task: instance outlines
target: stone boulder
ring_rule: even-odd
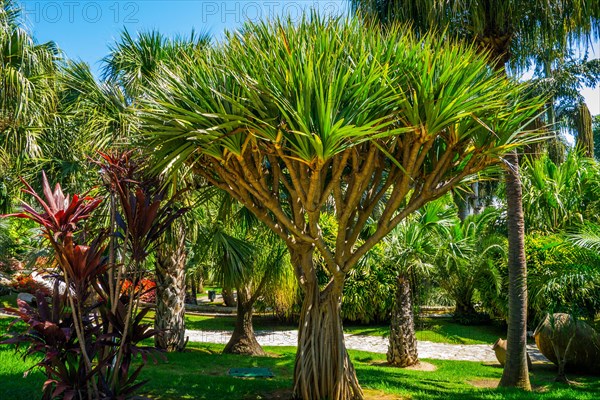
[[[4,296],[10,294],[11,292],[11,280],[9,276],[4,274],[0,273],[0,296]]]
[[[30,294],[31,293],[21,292],[23,293],[19,293],[17,297],[17,300],[21,300],[31,306],[35,306],[37,303],[37,301],[34,295]]]
[[[552,362],[558,366],[560,358],[566,357],[565,370],[592,373],[600,373],[600,335],[590,326],[585,322],[575,319],[571,315],[562,313],[556,313],[546,317],[535,330],[534,335],[536,344],[541,353]]]

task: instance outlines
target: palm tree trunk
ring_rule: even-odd
[[[531,391],[531,386],[528,373],[526,342],[527,310],[527,286],[526,281],[527,273],[524,240],[524,218],[522,206],[522,192],[517,153],[513,151],[505,157],[507,165],[506,170],[506,188],[508,235],[509,246],[508,253],[509,291],[509,307],[506,362],[500,384],[504,387],[516,387]]]
[[[190,278],[191,289],[190,300],[189,298],[190,303],[196,305],[198,304],[197,299],[197,293],[196,278],[193,273]]]
[[[238,299],[237,300],[237,315],[235,328],[231,338],[225,347],[223,353],[250,355],[253,356],[263,356],[266,354],[256,339],[254,332],[252,319],[254,299],[252,298],[250,288],[246,287],[239,287],[237,290]]]
[[[419,362],[418,357],[417,346],[414,323],[412,298],[410,285],[408,277],[401,273],[398,277],[398,284],[396,290],[396,297],[392,314],[389,342],[387,357],[388,363],[400,367],[405,367],[417,364]]]
[[[474,307],[472,303],[461,302],[457,302],[456,305],[455,310],[453,314],[453,319],[464,325],[470,325],[478,318],[478,314]]]
[[[592,117],[588,107],[583,101],[577,107],[575,117],[575,123],[577,132],[576,145],[585,157],[594,158],[594,141],[592,121]]]
[[[204,293],[204,279],[202,274],[198,274],[200,275],[196,278],[195,274],[194,276],[194,280],[197,284],[197,293],[201,293],[200,294]]]
[[[303,284],[304,298],[299,322],[298,345],[295,363],[294,376],[294,398],[305,400],[359,400],[364,398],[354,368],[346,350],[341,315],[341,299],[344,280],[343,275],[337,276],[329,283],[325,289],[320,290],[312,260],[312,251],[298,252],[291,250],[292,256],[292,262],[297,272],[301,271],[302,276],[300,280]]]
[[[230,307],[235,307],[236,305],[236,300],[234,295],[233,288],[231,287],[224,286],[222,289],[222,296],[225,306]]]
[[[156,267],[157,293],[155,321],[155,327],[159,332],[155,338],[156,347],[168,351],[181,351],[186,347],[185,330],[185,264],[186,260],[185,237],[185,231],[180,223],[175,223],[171,229],[175,231],[168,240],[164,240],[157,249],[157,263]]]

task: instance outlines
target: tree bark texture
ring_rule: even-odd
[[[522,192],[517,153],[514,151],[506,155],[506,187],[507,209],[508,237],[509,246],[508,253],[509,293],[509,307],[506,362],[500,384],[505,387],[517,387],[527,390],[531,390],[527,361],[526,340],[527,312],[527,288],[526,281],[527,273],[524,240],[524,219],[522,205]]]
[[[328,285],[321,291],[315,275],[309,276],[304,275],[302,280],[304,292],[304,296],[299,325],[298,346],[295,363],[294,376],[294,398],[305,400],[359,400],[364,398],[352,363],[346,350],[341,316],[341,300],[344,277],[339,277]],[[312,270],[312,251],[307,254],[292,256],[293,263],[304,271]],[[296,265],[297,260],[301,262],[303,266]]]
[[[387,361],[394,366],[403,367],[407,367],[419,363],[415,333],[412,298],[410,285],[408,277],[403,274],[399,274],[397,282],[396,297],[392,313]]]
[[[159,332],[155,337],[155,343],[158,348],[168,351],[182,351],[185,347],[187,342],[185,338],[185,265],[186,261],[185,232],[181,224],[175,223],[172,228],[174,233],[169,240],[164,240],[159,246],[156,253],[157,258],[156,271],[156,292],[157,296],[156,303],[155,327]]]
[[[239,287],[237,290],[238,299],[237,300],[237,315],[235,328],[231,338],[225,347],[222,353],[241,354],[255,356],[263,356],[266,354],[256,339],[252,320],[254,299],[252,299],[250,287]]]

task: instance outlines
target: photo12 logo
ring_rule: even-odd
[[[26,0],[21,2],[25,16],[28,20],[34,23],[62,23],[66,22],[73,23],[77,22],[96,23],[115,23],[120,24],[135,23],[139,22],[137,15],[139,11],[139,3],[131,1],[32,1]]]
[[[247,21],[255,22],[266,19],[270,19],[280,16],[284,16],[294,21],[299,19],[312,10],[318,11],[321,15],[339,15],[343,12],[345,0],[307,0],[285,1],[216,1],[209,0],[201,2],[201,23],[208,23],[218,21],[222,23],[234,23],[238,24]]]

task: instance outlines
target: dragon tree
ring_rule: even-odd
[[[408,215],[484,169],[502,162],[502,155],[537,138],[535,133],[520,129],[538,113],[543,100],[521,97],[525,87],[490,69],[484,58],[468,45],[440,43],[434,35],[416,39],[402,26],[392,26],[382,30],[345,19],[326,19],[312,14],[295,23],[279,20],[247,25],[193,61],[183,58],[162,71],[140,109],[149,150],[155,157],[157,170],[176,172],[182,163],[188,164],[194,172],[237,199],[286,242],[303,296],[294,379],[294,397],[305,399],[362,399],[363,394],[345,347],[340,310],[345,277],[361,258]],[[335,240],[325,239],[319,224],[324,213],[334,213],[337,221]],[[325,268],[329,281],[319,286],[316,261]]]

